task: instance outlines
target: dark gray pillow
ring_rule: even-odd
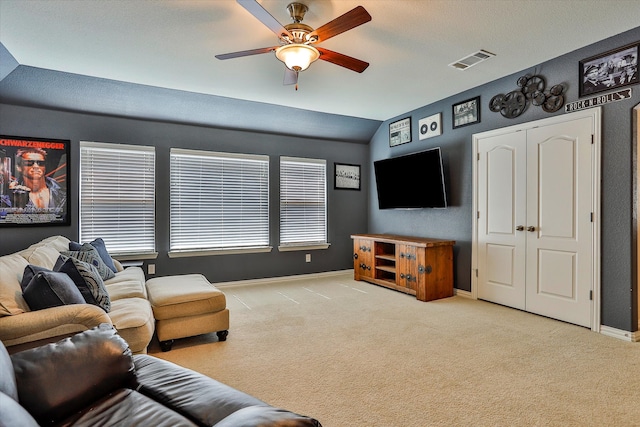
[[[21,288],[23,292],[27,286],[31,281],[36,274],[43,271],[52,271],[47,268],[29,264],[25,267],[22,278],[21,283]]]
[[[76,251],[60,251],[61,255],[76,258],[82,261],[90,264],[95,267],[103,280],[107,280],[116,277],[114,273],[103,261],[98,252],[91,244],[86,243],[82,245],[80,250]]]
[[[32,277],[30,281],[23,290],[23,297],[32,310],[39,310],[69,304],[82,304],[86,302],[79,290],[71,278],[66,274],[61,272],[45,271],[39,271]]]
[[[102,308],[105,312],[109,312],[111,307],[110,298],[103,281],[96,269],[91,264],[81,261],[76,258],[60,255],[53,270],[65,273],[70,277],[80,291],[84,299],[87,303],[96,305]]]
[[[113,262],[113,260],[107,251],[106,246],[102,238],[97,238],[92,241],[88,243],[96,249],[100,257],[107,267],[115,273],[117,270]],[[69,251],[78,251],[82,250],[83,245],[77,242],[70,241],[69,246]]]

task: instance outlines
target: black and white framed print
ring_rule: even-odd
[[[334,174],[335,178],[334,185],[334,189],[361,190],[360,165],[340,163],[334,163]]]
[[[623,46],[583,60],[579,62],[579,96],[581,97],[630,85],[640,83],[638,72],[638,59],[640,46],[640,42],[632,44]]]

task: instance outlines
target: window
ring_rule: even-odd
[[[229,253],[227,251],[256,252],[269,250],[269,207],[268,203],[269,191],[269,156],[209,152],[180,149],[171,149],[170,229],[170,256],[187,256],[195,252],[210,253]]]
[[[328,247],[327,239],[326,196],[326,160],[281,157],[280,162],[280,250],[292,250],[306,248],[311,246]]]
[[[99,237],[104,239],[107,249],[110,253],[126,259],[128,255],[136,255],[136,258],[151,258],[156,256],[155,247],[155,148],[151,147],[89,142],[81,141],[80,149],[80,242],[87,242]]]

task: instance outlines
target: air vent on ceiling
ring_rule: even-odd
[[[496,55],[485,50],[481,50],[476,52],[448,65],[454,68],[460,70],[465,70]]]

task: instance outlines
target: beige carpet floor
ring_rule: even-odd
[[[587,329],[493,304],[457,296],[427,303],[417,301],[414,297],[366,283],[353,281],[350,275],[342,274],[337,276],[271,283],[223,287],[231,315],[229,336],[227,342],[218,342],[215,334],[177,340],[171,352],[161,353],[155,340],[150,347],[151,354],[193,369],[255,396],[273,405],[316,417],[326,427],[386,426],[640,426],[640,343],[631,343],[594,333]]]

